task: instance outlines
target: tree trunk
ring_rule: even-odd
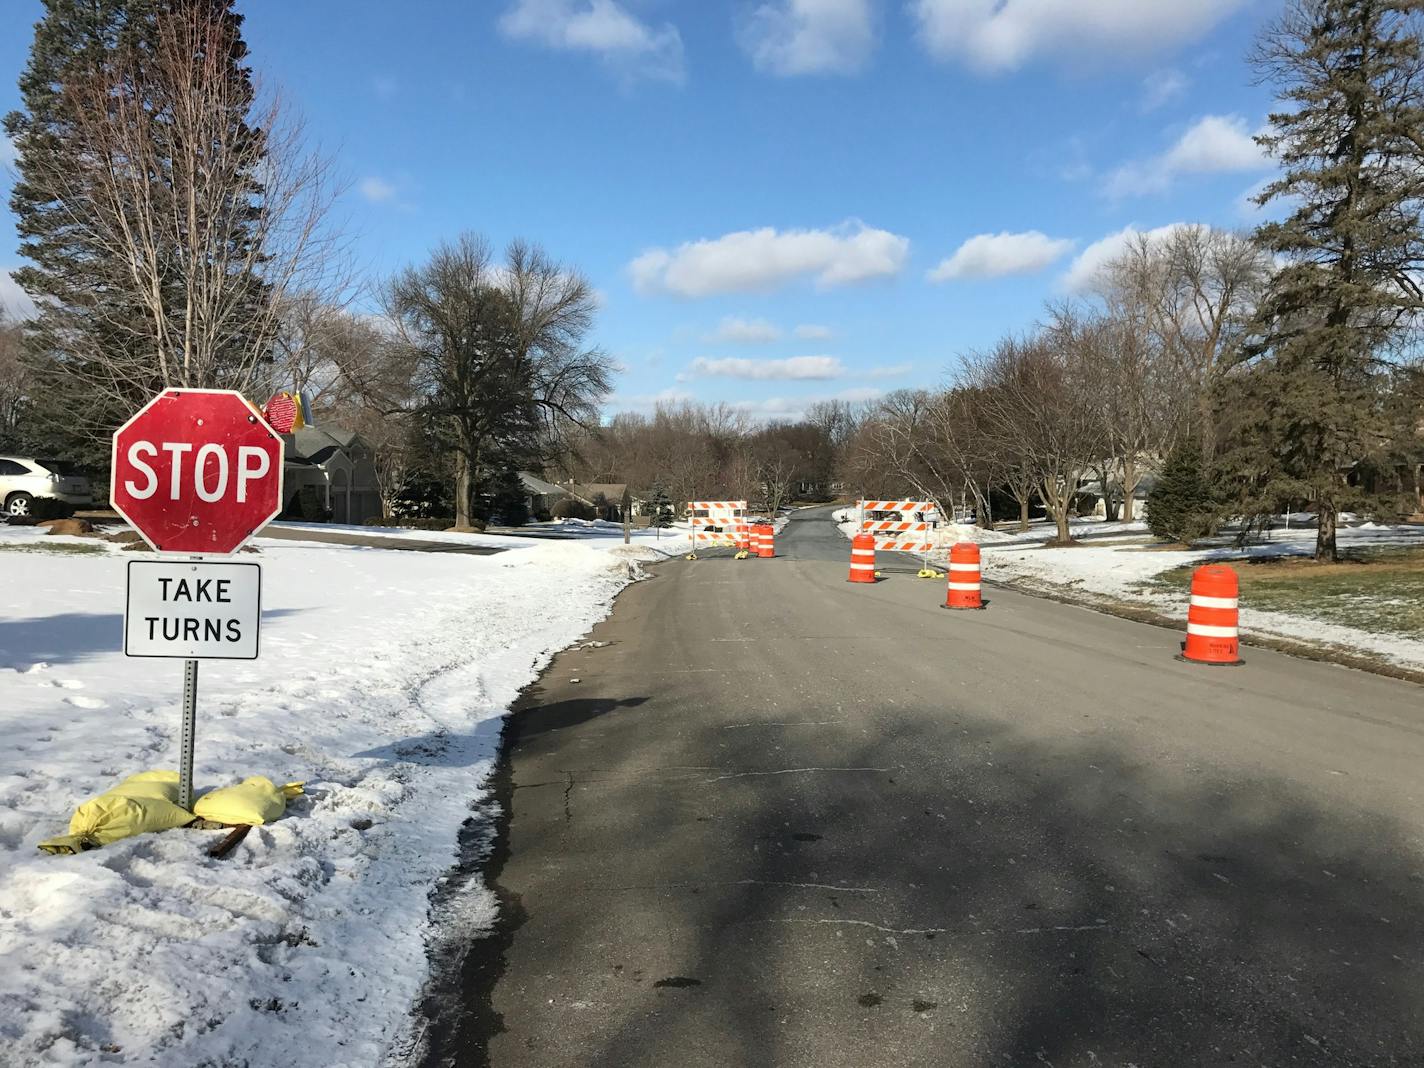
[[[468,456],[463,451],[456,454],[455,505],[455,526],[460,527],[467,527],[471,525],[472,512],[473,484],[472,465]]]
[[[1041,487],[1042,497],[1045,505],[1055,522],[1057,531],[1056,540],[1063,545],[1072,541],[1069,511],[1073,497],[1072,489],[1061,493],[1054,492],[1055,488],[1046,483]]]
[[[1199,398],[1200,438],[1200,451],[1204,465],[1214,459],[1215,435],[1213,402],[1210,376]]]
[[[992,514],[991,497],[992,487],[986,485],[982,498],[982,508],[979,514],[979,520],[978,524],[982,529],[991,530],[995,527]]]
[[[1019,519],[1019,532],[1028,532],[1030,525],[1030,506],[1028,494],[1024,494],[1019,500],[1019,506],[1020,510]]]
[[[1118,516],[1117,505],[1112,496],[1111,469],[1105,466],[1099,473],[1099,482],[1102,493],[1105,522],[1115,522]]]
[[[1135,517],[1135,495],[1139,479],[1136,462],[1132,456],[1124,456],[1122,461],[1123,477],[1123,502],[1121,519],[1123,523],[1131,523]]]
[[[1336,512],[1333,501],[1322,497],[1318,503],[1318,513],[1317,538],[1314,559],[1318,562],[1336,562],[1338,558],[1336,534]]]

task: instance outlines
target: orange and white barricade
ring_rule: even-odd
[[[745,547],[747,501],[695,501],[689,503],[688,507],[694,553],[701,548],[721,547],[740,549]]]
[[[907,552],[926,555],[935,549],[934,533],[938,523],[938,508],[932,501],[859,501],[858,505],[860,517],[860,533],[874,536],[876,550]]]
[[[960,542],[952,546],[947,570],[948,574],[947,597],[944,607],[950,609],[981,609],[985,606],[982,599],[981,556],[979,546],[972,542]]]
[[[1236,572],[1227,565],[1205,565],[1196,569],[1192,577],[1186,639],[1182,653],[1176,658],[1188,662],[1219,666],[1237,666],[1244,663],[1239,654],[1238,620],[1239,616],[1239,581]]]

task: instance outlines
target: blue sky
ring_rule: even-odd
[[[1255,220],[1244,198],[1270,171],[1250,140],[1272,103],[1244,60],[1256,30],[1281,7],[1270,0],[415,0],[239,0],[254,65],[305,117],[309,133],[350,184],[339,205],[362,265],[375,276],[421,258],[435,244],[468,228],[500,243],[524,235],[585,272],[604,297],[594,339],[624,365],[609,409],[646,409],[658,396],[733,402],[759,418],[792,417],[814,398],[863,399],[881,391],[942,381],[958,356],[1035,322],[1045,301],[1072,294],[1129,226],[1143,231],[1190,221],[1242,228]],[[0,111],[14,107],[39,0],[6,0],[0,13]],[[12,216],[0,208],[0,271],[18,265]],[[0,297],[15,307],[23,300],[0,272]],[[0,142],[0,169],[14,153]]]

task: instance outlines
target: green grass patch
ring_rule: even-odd
[[[9,542],[0,543],[0,552],[23,552],[68,555],[104,554],[107,550],[103,545],[74,542],[60,542],[36,541],[19,543]]]
[[[1288,613],[1377,633],[1391,633],[1424,640],[1424,548],[1359,550],[1350,552],[1338,563],[1319,563],[1303,558],[1255,560],[1226,560],[1239,575],[1241,607],[1260,611]],[[1167,571],[1155,577],[1147,586],[1187,594],[1196,564]]]

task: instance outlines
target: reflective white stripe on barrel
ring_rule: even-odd
[[[966,571],[979,572],[981,568],[980,564],[974,563],[950,563],[947,568],[952,571]]]
[[[978,582],[972,583],[962,583],[948,582],[948,589],[952,590],[967,591],[976,591],[980,589],[980,585]]]
[[[1187,622],[1187,633],[1204,637],[1235,638],[1238,633],[1238,627],[1216,626]]]
[[[1237,609],[1239,598],[1232,598],[1214,597],[1198,595],[1190,595],[1190,604],[1197,607],[1217,609]]]

